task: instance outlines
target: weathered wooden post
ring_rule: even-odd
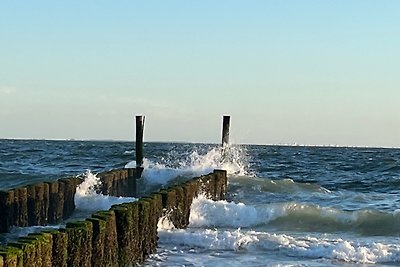
[[[222,151],[221,163],[225,162],[227,160],[229,153],[229,136],[230,120],[230,116],[228,115],[224,115],[223,118],[222,138],[222,148],[221,153]]]
[[[132,197],[137,197],[137,185],[136,176],[136,172],[134,168],[128,168],[128,191],[127,191],[125,196]]]
[[[144,125],[145,117],[141,115],[137,115],[139,116],[136,116],[136,178],[140,178],[143,171],[143,139]]]
[[[231,119],[231,116],[224,115],[222,123],[222,146],[225,146],[229,144],[229,127]]]
[[[228,115],[224,115],[223,117],[223,121],[222,138],[222,145],[225,146],[229,144],[229,136],[230,120],[230,116]]]

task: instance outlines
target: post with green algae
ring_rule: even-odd
[[[92,254],[92,248],[93,226],[90,221],[76,221],[74,222],[68,222],[65,229],[61,230],[67,233],[68,239],[68,245],[67,249],[68,253],[67,264],[69,266],[91,266]]]
[[[92,252],[91,266],[104,266],[103,263],[105,261],[104,256],[105,239],[107,234],[106,231],[107,222],[104,220],[99,218],[95,218],[91,217],[93,218],[87,218],[86,220],[92,223],[93,227],[92,246]]]
[[[147,197],[141,198],[142,199],[138,202],[142,201],[143,201],[149,204],[148,211],[148,217],[147,230],[148,232],[147,237],[146,244],[143,249],[145,257],[155,252],[157,248],[157,227],[159,219],[162,215],[163,208],[162,199],[162,194],[155,193]],[[141,204],[139,203],[139,207]],[[142,205],[142,209],[144,206]]]
[[[0,232],[2,233],[9,232],[10,228],[11,227],[13,223],[12,221],[14,217],[14,202],[15,194],[14,190],[10,190],[6,191],[0,191],[0,209],[1,213],[0,220]]]
[[[142,199],[141,199],[136,203],[138,203],[139,225],[138,230],[139,228],[139,239],[140,255],[141,261],[142,261],[148,257],[151,250],[151,247],[150,242],[151,242],[150,238],[148,238],[150,235],[151,230],[151,226],[149,225],[150,221],[150,203]]]
[[[137,259],[135,254],[137,249],[138,231],[138,211],[137,207],[132,205],[126,204],[122,204],[118,205],[113,205],[111,209],[114,211],[116,219],[117,240],[118,244],[118,266],[131,266],[131,263],[136,263]]]
[[[35,255],[33,265],[26,264],[24,263],[24,267],[35,266],[49,267],[54,266],[52,262],[52,257],[53,239],[51,233],[41,232],[39,233],[32,233],[28,234],[28,236],[20,238],[19,240],[33,245],[34,251],[31,250],[31,253],[34,252],[32,256]],[[27,260],[33,260],[24,257],[24,262]]]
[[[115,214],[113,210],[106,211],[99,211],[93,214],[92,218],[100,219],[106,222],[104,232],[104,239],[103,256],[103,261],[98,265],[97,265],[92,261],[93,266],[109,266],[111,267],[118,266],[118,244],[117,235],[116,218]]]
[[[23,267],[23,251],[20,249],[15,247],[9,246],[0,246],[0,255],[3,259],[3,266],[6,267]]]
[[[46,233],[50,235],[51,235],[52,240],[51,259],[51,266],[67,267],[68,252],[67,247],[68,249],[68,237],[66,232],[63,232],[59,230],[46,230],[42,233]]]

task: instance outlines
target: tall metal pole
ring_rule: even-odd
[[[139,116],[136,116],[136,177],[140,179],[143,169],[143,137],[144,127],[145,117],[141,115],[137,115]]]
[[[226,115],[223,116],[223,121],[222,138],[222,145],[225,146],[229,144],[229,136],[230,120],[230,116]]]

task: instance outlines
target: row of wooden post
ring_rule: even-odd
[[[43,267],[58,266],[62,267],[75,266],[136,266],[141,263],[157,250],[157,226],[161,217],[167,218],[178,229],[185,229],[189,223],[191,202],[199,193],[204,194],[209,198],[215,200],[225,199],[227,188],[227,172],[222,170],[214,170],[213,173],[194,178],[183,183],[166,188],[133,202],[114,205],[108,210],[94,212],[91,217],[85,220],[68,222],[65,227],[30,234],[19,238],[0,247],[0,267]],[[120,173],[126,174],[126,169],[114,170],[115,174]],[[110,178],[111,173],[104,173],[104,177]],[[112,180],[124,184],[122,179]]]

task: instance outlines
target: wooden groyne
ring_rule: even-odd
[[[224,199],[227,188],[227,176],[226,171],[216,169],[213,173],[192,179],[182,184],[163,189],[146,197],[141,198],[137,201],[113,206],[108,211],[99,211],[95,213],[88,219],[69,223],[62,229],[45,231],[22,237],[15,241],[0,247],[0,267],[40,266],[44,267],[57,266],[130,266],[144,261],[150,254],[155,252],[157,247],[157,224],[160,218],[164,216],[170,220],[176,228],[185,228],[189,225],[190,207],[194,198],[201,193],[214,200]],[[72,213],[75,207],[74,198],[76,187],[83,180],[76,178],[71,178],[49,183],[44,183],[6,191],[0,194],[0,208],[3,212],[1,218],[1,231],[6,232],[13,226],[45,225],[58,222]],[[137,189],[133,185],[134,170],[123,169],[100,174],[102,185],[101,191],[105,194],[118,196],[133,196]]]
[[[74,199],[76,188],[84,179],[74,177],[70,177],[51,182],[44,182],[4,191],[0,191],[0,209],[1,213],[0,220],[0,233],[4,233],[9,232],[11,226],[16,226],[21,227],[54,224],[60,223],[61,221],[70,217],[75,209]],[[136,196],[136,188],[135,169],[120,169],[97,174],[101,181],[101,187],[100,191],[105,195],[132,197]]]

